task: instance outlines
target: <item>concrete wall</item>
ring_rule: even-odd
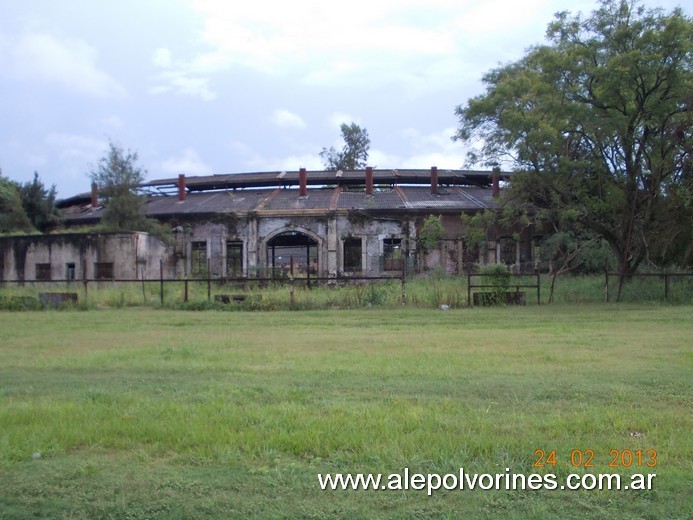
[[[8,237],[0,237],[0,277],[5,280],[33,280],[40,278],[53,280],[82,279],[95,279],[100,268],[102,274],[110,272],[112,279],[134,279],[159,277],[160,270],[159,260],[167,260],[168,252],[163,244],[157,239],[145,233],[119,233],[97,234],[82,234],[37,235]],[[111,270],[106,264],[112,264]]]
[[[113,263],[113,279],[158,279],[162,261],[165,278],[205,277],[209,274],[213,278],[230,277],[227,267],[227,243],[242,243],[242,277],[268,276],[271,260],[268,256],[268,244],[275,238],[289,232],[298,232],[311,238],[317,245],[317,262],[315,275],[320,277],[397,275],[400,268],[394,269],[395,262],[385,262],[386,242],[398,244],[397,252],[404,260],[410,272],[412,268],[422,271],[440,269],[450,274],[462,274],[466,268],[463,260],[466,253],[460,216],[446,214],[442,219],[444,233],[436,249],[424,253],[417,247],[417,232],[428,215],[372,215],[347,211],[287,215],[276,212],[251,213],[243,215],[223,215],[207,220],[192,220],[173,228],[174,244],[167,248],[156,237],[143,233],[38,235],[0,238],[0,278],[7,280],[34,280],[37,276],[37,264],[50,264],[50,279],[64,280],[73,275],[76,280],[83,279],[85,266],[87,279],[96,279],[98,263]],[[471,261],[494,262],[501,258],[501,245],[505,239],[504,257],[508,258],[508,232],[495,229],[489,231],[485,245]],[[516,242],[515,265],[531,271],[532,262],[527,260],[527,251],[532,251],[530,230],[520,230],[521,242]],[[346,240],[360,240],[361,252],[360,269],[344,267]],[[192,268],[194,243],[203,244],[203,254],[196,259],[205,267],[202,273]]]

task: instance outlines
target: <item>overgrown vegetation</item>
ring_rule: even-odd
[[[693,71],[693,20],[679,7],[668,13],[625,0],[602,0],[590,17],[559,12],[547,30],[548,45],[533,46],[521,60],[492,70],[483,77],[487,92],[456,108],[461,124],[456,138],[483,143],[483,147],[470,155],[471,162],[489,165],[499,164],[516,171],[500,203],[513,211],[515,223],[523,217],[542,221],[551,229],[559,222],[572,222],[569,228],[561,224],[559,231],[578,237],[588,232],[610,244],[621,284],[644,263],[650,266],[690,266],[693,259],[693,219],[691,161],[691,123],[690,88]]]
[[[433,309],[445,305],[451,308],[467,307],[467,276],[448,276],[439,271],[432,271],[425,277],[407,280],[403,291],[401,280],[363,284],[349,283],[342,285],[307,285],[306,280],[295,280],[292,303],[290,282],[284,280],[268,284],[244,283],[188,282],[188,302],[185,302],[185,281],[165,283],[163,308],[187,310],[251,311],[355,309],[374,306],[389,307],[402,307],[403,295],[408,307]],[[0,310],[40,309],[38,293],[44,291],[71,292],[78,293],[80,310],[107,308],[146,307],[161,308],[161,288],[158,282],[113,283],[109,282],[88,283],[87,291],[79,281],[70,285],[41,283],[20,285],[0,284]],[[668,299],[665,300],[665,286],[663,278],[637,275],[624,285],[621,301],[625,302],[669,304],[693,304],[693,276],[673,276],[668,279]],[[605,279],[603,275],[564,276],[555,286],[553,302],[557,304],[576,303],[599,303],[605,301]],[[501,270],[496,278],[499,296],[493,303],[506,301],[500,293],[515,291],[513,284],[528,285],[536,283],[536,275],[518,277],[509,275],[506,266],[488,268]],[[540,289],[542,304],[546,304],[552,281],[550,277],[542,276]],[[246,298],[242,301],[216,302],[217,295],[238,295]],[[536,305],[537,298],[535,289],[526,289],[526,305]],[[488,284],[489,277],[473,279],[474,284]],[[612,278],[610,301],[614,301],[615,282]],[[483,292],[489,289],[474,289],[474,292]]]

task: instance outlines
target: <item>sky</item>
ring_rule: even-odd
[[[464,168],[466,147],[451,139],[458,124],[454,108],[483,93],[482,74],[522,57],[530,46],[543,43],[546,28],[557,11],[588,14],[598,6],[595,0],[353,0],[341,3],[309,0],[233,2],[226,0],[24,0],[17,2],[4,1],[0,21],[0,164],[3,177],[28,183],[36,171],[46,186],[56,185],[59,199],[89,191],[89,174],[108,150],[109,142],[136,153],[147,180],[177,177],[180,173],[200,175],[324,168],[319,152],[325,147],[342,148],[340,124],[354,122],[367,130],[371,141],[369,164],[377,168]],[[644,5],[670,10],[681,2],[662,0]]]

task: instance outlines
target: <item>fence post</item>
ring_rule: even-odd
[[[668,301],[669,293],[669,278],[667,273],[665,271],[664,276],[664,293],[665,301]]]
[[[163,259],[160,259],[160,302],[163,307],[164,304],[164,285],[163,264]]]
[[[295,305],[295,296],[294,292],[295,290],[294,283],[294,279],[292,276],[289,282],[290,286],[290,309],[294,311]]]
[[[187,303],[188,303],[188,276],[187,273],[184,282],[184,302]]]
[[[538,268],[537,267],[536,273],[537,293],[538,306],[539,305],[541,305],[541,296],[540,283],[541,285],[540,272]]]
[[[609,276],[608,267],[609,269],[608,263],[608,259],[605,263],[605,302],[608,303],[609,301]]]
[[[403,305],[406,305],[407,301],[406,288],[406,258],[403,258],[402,264],[401,281],[401,287],[402,285],[401,294],[401,301]]]
[[[208,301],[211,301],[211,259],[207,258],[207,289]]]
[[[82,265],[83,273],[83,282],[84,290],[85,304],[88,303],[88,288],[87,267],[87,262],[86,257],[83,261]]]
[[[467,303],[468,307],[471,307],[471,268],[469,268],[467,272]]]

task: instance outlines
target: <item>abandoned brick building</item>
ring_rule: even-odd
[[[172,227],[174,244],[165,248],[157,239],[142,233],[126,233],[93,235],[75,234],[1,238],[0,243],[0,275],[5,279],[134,278],[158,276],[162,264],[165,276],[175,278],[206,276],[226,278],[285,275],[292,268],[295,276],[308,275],[319,277],[378,276],[400,273],[404,267],[410,274],[438,268],[454,275],[473,263],[504,262],[519,270],[533,268],[534,239],[530,230],[488,230],[486,243],[481,249],[464,243],[461,216],[497,207],[494,198],[509,174],[484,171],[440,170],[433,166],[430,170],[309,171],[249,173],[175,178],[147,182],[139,188],[147,195],[146,214]],[[95,185],[91,191],[59,202],[67,228],[98,223],[103,212]],[[441,217],[442,233],[436,247],[422,248],[418,239],[424,221],[432,215]]]

